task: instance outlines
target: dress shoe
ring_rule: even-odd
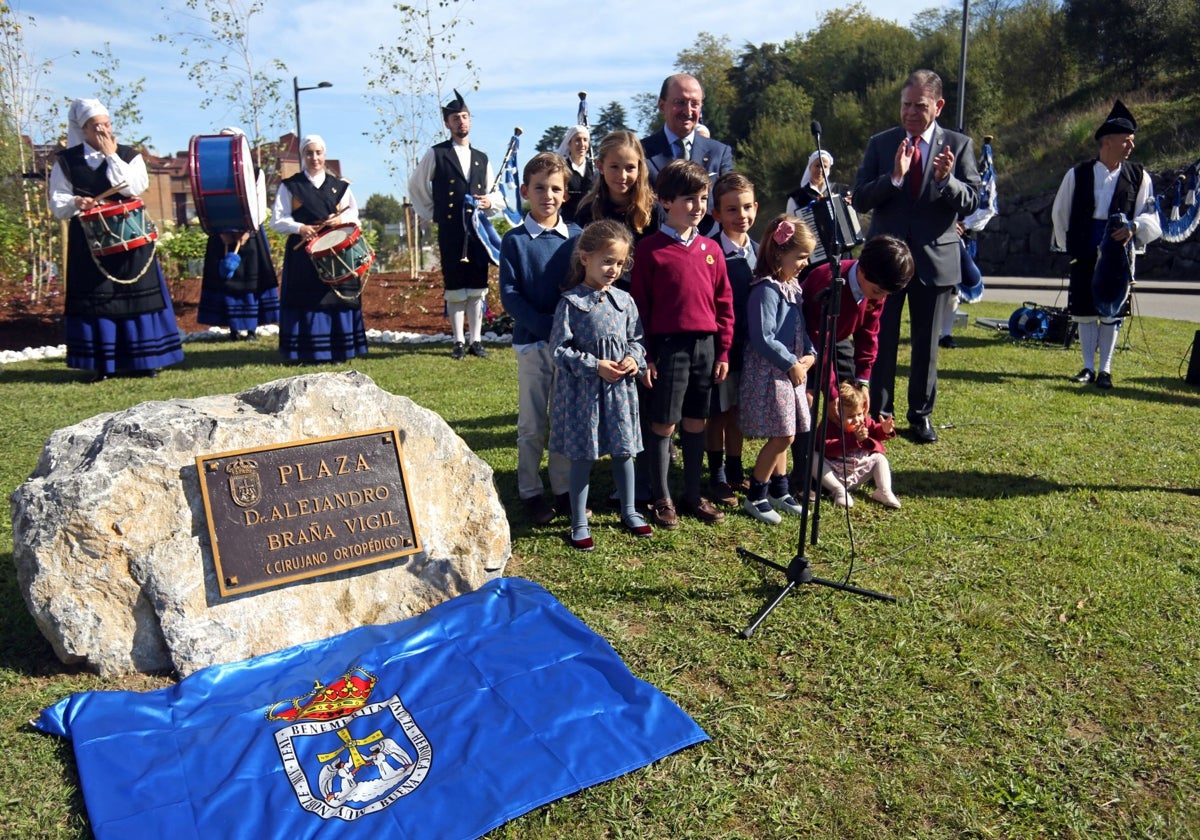
[[[779,524],[783,518],[772,507],[769,501],[766,498],[755,502],[748,497],[743,501],[743,507],[746,512],[754,518],[761,522],[774,525]]]
[[[681,498],[680,511],[694,517],[704,523],[711,524],[722,522],[726,516],[707,499],[701,496],[693,499]]]
[[[679,526],[678,517],[673,503],[670,498],[662,498],[652,503],[650,513],[655,524],[667,530],[676,530]]]
[[[547,503],[541,494],[521,500],[531,521],[534,525],[541,526],[548,524],[555,518],[558,512],[554,507]]]
[[[1091,369],[1085,368],[1071,378],[1071,380],[1078,383],[1087,384],[1092,383],[1096,378],[1094,373]]]
[[[804,507],[790,493],[780,497],[768,495],[769,504],[777,510],[800,516],[804,514]]]
[[[734,507],[739,503],[730,484],[726,482],[717,482],[710,484],[709,488],[714,502],[726,507]]]
[[[581,529],[573,529],[568,539],[570,545],[577,550],[587,552],[594,550],[594,541],[590,534],[590,532],[586,527]]]
[[[635,514],[631,517],[621,519],[621,524],[628,533],[635,537],[644,538],[652,536],[653,529],[640,514]]]
[[[481,342],[475,341],[470,344],[468,351],[470,354],[479,358],[487,358],[489,355],[488,351],[484,348]]]
[[[1105,371],[1101,371],[1096,375],[1095,384],[1099,389],[1111,389],[1113,386],[1111,374]]]
[[[452,359],[461,360],[466,356],[466,345],[462,342],[455,342],[451,352]]]
[[[938,441],[938,436],[929,418],[919,418],[910,422],[910,428],[913,436],[918,443],[934,443]]]
[[[945,335],[940,338],[938,342],[939,347],[947,349],[954,349],[959,347],[952,335]]]

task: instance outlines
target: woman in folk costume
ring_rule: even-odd
[[[184,360],[179,331],[163,274],[154,253],[153,241],[106,255],[94,255],[80,216],[101,206],[107,193],[112,203],[136,197],[149,187],[149,175],[143,158],[133,147],[117,144],[107,109],[96,99],[76,99],[69,108],[67,148],[58,154],[50,175],[50,209],[57,219],[69,220],[65,320],[68,367],[91,372],[93,382],[118,374],[153,376],[161,368]],[[139,206],[123,216],[103,216],[107,225],[117,228],[123,219],[135,220],[145,235],[124,240],[129,243],[149,236],[150,224]]]
[[[575,220],[575,214],[581,200],[590,190],[596,178],[595,167],[590,155],[590,129],[584,125],[575,125],[567,131],[557,150],[557,154],[567,160],[570,170],[570,176],[567,186],[567,197],[563,204],[560,212],[564,221],[571,222]]]
[[[348,183],[327,173],[325,167],[325,142],[319,135],[306,135],[299,146],[304,169],[281,182],[274,204],[271,223],[274,230],[288,235],[284,256],[280,313],[279,350],[288,360],[304,362],[342,361],[367,353],[368,349],[360,303],[362,280],[353,278],[334,286],[323,282],[304,246],[324,233],[334,224],[359,223],[358,205]]]
[[[258,325],[279,322],[279,302],[278,283],[264,228],[260,225],[257,229],[209,234],[204,262],[202,286],[197,315],[198,324],[228,327],[232,339],[254,339]],[[264,172],[256,167],[255,192],[246,199],[258,204],[257,218],[266,219],[266,189]],[[244,136],[244,132],[238,127],[227,127],[220,130],[221,135]]]

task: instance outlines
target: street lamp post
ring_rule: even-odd
[[[301,129],[299,94],[302,91],[333,87],[331,83],[327,81],[322,81],[314,86],[300,86],[298,83],[298,77],[294,77],[293,81],[296,125],[296,130],[297,144],[302,139]]]

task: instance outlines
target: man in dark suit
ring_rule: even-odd
[[[916,441],[926,443],[938,441],[931,419],[936,397],[939,327],[945,310],[962,277],[956,220],[973,212],[978,206],[981,182],[970,137],[943,128],[936,122],[944,105],[941,78],[931,70],[917,70],[908,77],[901,94],[901,125],[876,134],[869,140],[854,191],[854,204],[859,213],[873,212],[868,237],[889,233],[907,242],[915,263],[916,277],[906,290],[888,296],[881,321],[878,356],[870,381],[870,411],[876,416],[892,414],[901,317],[906,297],[910,303],[912,350],[907,396],[907,417]]]
[[[705,168],[709,176],[710,186],[721,175],[734,169],[732,149],[727,145],[698,132],[703,104],[703,90],[698,80],[688,74],[675,74],[664,79],[658,101],[658,108],[664,119],[663,127],[641,141],[647,161],[650,184],[654,185],[660,172],[671,160],[682,157],[698,163]],[[712,235],[718,227],[712,217],[706,216],[699,232],[705,235]]]

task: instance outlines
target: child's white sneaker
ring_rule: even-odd
[[[765,523],[774,525],[778,524],[782,521],[782,517],[772,508],[771,503],[764,499],[756,502],[747,497],[743,503],[743,507],[746,512],[757,520]]]

